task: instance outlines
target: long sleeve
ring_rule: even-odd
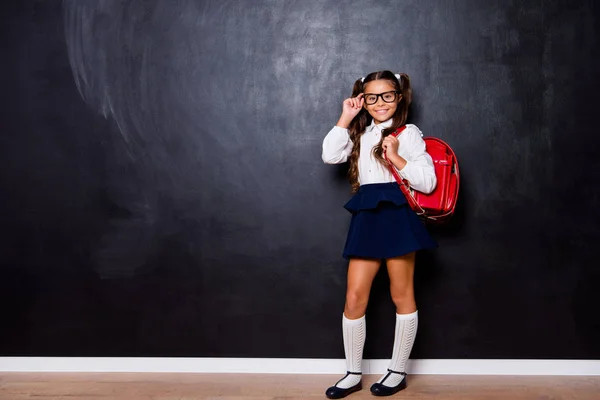
[[[401,149],[404,144],[404,149],[398,153],[407,160],[407,164],[399,172],[401,176],[409,181],[412,188],[420,192],[427,194],[432,192],[435,188],[437,184],[437,180],[433,163],[431,156],[426,151],[426,145],[421,132],[416,126],[411,126],[400,135]]]
[[[322,159],[324,163],[331,164],[339,164],[347,161],[351,153],[353,146],[353,144],[349,136],[348,130],[337,126],[334,126],[324,138],[322,148]]]

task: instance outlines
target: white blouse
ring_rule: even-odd
[[[398,171],[401,176],[409,181],[412,188],[423,193],[430,193],[434,190],[437,183],[433,162],[430,155],[425,151],[425,144],[422,133],[416,125],[408,124],[405,129],[398,137],[399,143],[398,154],[407,161],[405,167]],[[361,185],[366,184],[396,182],[391,172],[373,157],[372,150],[381,140],[382,130],[392,125],[392,119],[377,125],[373,122],[366,128],[365,132],[360,138],[361,149],[358,163],[359,181]],[[347,161],[353,148],[353,143],[349,136],[348,130],[335,125],[326,136],[323,141],[322,160],[328,164],[339,164]]]

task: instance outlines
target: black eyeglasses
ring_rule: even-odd
[[[395,101],[397,97],[397,95],[401,93],[398,91],[388,91],[390,92],[386,92],[378,94],[365,94],[364,96],[365,104],[369,105],[373,105],[377,102],[379,97],[381,97],[383,101],[387,103],[391,103]]]

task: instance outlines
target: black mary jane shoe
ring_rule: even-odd
[[[328,398],[333,399],[340,399],[345,397],[352,393],[353,393],[362,389],[362,380],[357,384],[351,387],[346,389],[337,387],[337,384],[347,377],[349,375],[362,375],[362,373],[353,372],[347,371],[347,374],[341,379],[333,386],[328,388],[325,394]]]
[[[380,383],[375,383],[371,386],[370,390],[373,395],[378,396],[389,396],[394,394],[406,388],[407,386],[407,374],[404,372],[399,372],[388,369],[388,373]],[[391,387],[382,384],[386,381],[392,373],[399,374],[404,377],[400,383],[397,386]]]

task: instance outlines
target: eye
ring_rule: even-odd
[[[396,97],[395,92],[390,92],[383,94],[383,100],[390,102],[388,101],[393,101],[395,98]]]
[[[365,102],[371,103],[375,102],[377,100],[377,96],[373,95],[367,95],[365,99],[367,101]]]

